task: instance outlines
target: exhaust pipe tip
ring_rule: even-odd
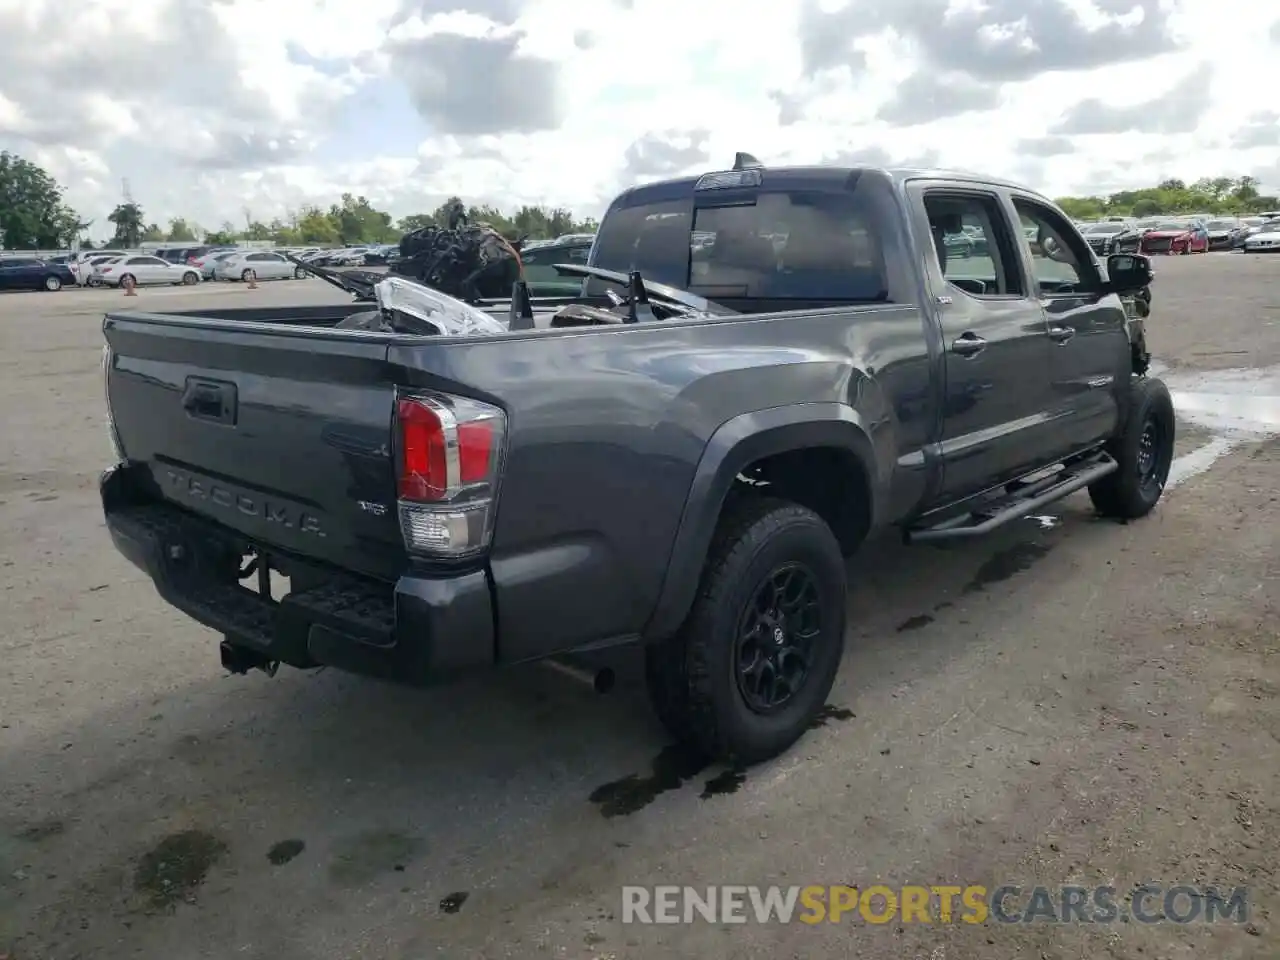
[[[544,665],[566,676],[592,688],[596,694],[606,694],[612,690],[616,681],[615,672],[610,668],[606,667],[594,670],[581,667],[571,662],[559,659],[549,659],[542,661]]]
[[[608,693],[615,687],[616,677],[614,671],[610,668],[605,667],[596,672],[593,681],[593,688],[597,694],[603,695]]]

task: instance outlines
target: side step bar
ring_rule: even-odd
[[[1043,506],[1061,499],[1089,485],[1117,470],[1120,465],[1108,455],[1079,466],[1064,468],[1047,487],[1042,483],[1031,484],[1028,492],[1016,492],[991,504],[984,504],[980,509],[947,520],[933,526],[904,530],[904,540],[910,544],[933,542],[982,536],[1010,522],[1027,516]]]

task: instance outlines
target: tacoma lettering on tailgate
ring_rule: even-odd
[[[211,481],[194,477],[178,471],[167,470],[167,478],[171,488],[184,497],[265,521],[285,528],[320,537],[326,536],[317,517],[304,511],[293,505],[235,491]]]

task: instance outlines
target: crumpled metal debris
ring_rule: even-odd
[[[392,272],[465,301],[508,297],[521,271],[518,239],[513,244],[487,223],[471,223],[462,205],[455,202],[449,206],[447,227],[432,225],[406,234],[401,240],[399,257],[391,267]]]

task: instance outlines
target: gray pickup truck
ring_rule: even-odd
[[[716,758],[747,765],[787,750],[824,706],[841,659],[846,627],[846,560],[875,529],[893,525],[912,543],[977,536],[1085,487],[1099,513],[1126,520],[1148,514],[1161,495],[1171,462],[1175,422],[1168,390],[1145,374],[1147,353],[1121,300],[1146,293],[1152,277],[1146,257],[1117,254],[1103,268],[1066,215],[1045,197],[1009,182],[927,171],[821,167],[766,167],[740,154],[732,169],[628,189],[609,206],[586,263],[564,265],[564,275],[582,277],[581,297],[540,302],[518,283],[509,302],[482,305],[495,330],[434,335],[339,327],[352,306],[229,310],[219,314],[109,313],[104,321],[107,406],[118,462],[100,482],[107,526],[118,550],[153,578],[161,598],[221,635],[221,661],[231,672],[325,665],[403,683],[426,684],[475,669],[541,660],[571,664],[620,644],[643,644],[649,692],[658,716],[675,736]]]

